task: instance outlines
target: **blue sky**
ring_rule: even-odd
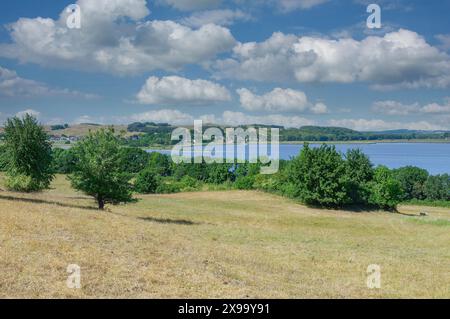
[[[261,123],[297,127],[305,125],[343,126],[359,130],[412,129],[439,130],[450,129],[450,1],[281,0],[230,1],[210,0],[68,0],[19,0],[0,3],[0,120],[25,112],[34,113],[44,124],[93,122],[110,124],[140,121],[168,122],[179,125],[191,123],[195,119],[230,125]],[[369,29],[365,23],[369,14],[365,10],[370,2],[381,6],[382,29]],[[66,23],[69,15],[64,8],[73,3],[80,5],[81,29],[69,29]]]

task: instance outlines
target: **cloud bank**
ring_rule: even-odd
[[[65,96],[92,99],[97,97],[96,95],[83,93],[67,89],[52,88],[45,84],[32,80],[20,77],[15,71],[4,68],[0,66],[0,96],[13,97],[23,97],[27,98],[41,96]]]
[[[322,114],[327,113],[327,106],[322,103],[313,104],[309,102],[305,93],[298,90],[277,88],[263,95],[256,95],[249,90],[244,88],[236,90],[240,97],[240,102],[242,107],[249,111],[283,112],[303,112],[308,111],[317,114]]]
[[[22,18],[9,26],[12,43],[0,45],[0,56],[17,59],[24,63],[34,63],[46,66],[55,66],[92,71],[99,71],[118,74],[133,74],[156,70],[164,70],[175,71],[188,64],[196,64],[213,58],[218,54],[230,50],[235,44],[235,40],[227,28],[211,24],[194,29],[172,21],[140,21],[150,13],[144,0],[78,0],[77,4],[81,7],[81,29],[69,29],[66,25],[68,14],[64,9],[57,21],[49,18]]]
[[[450,56],[427,43],[424,38],[412,31],[401,29],[398,31],[389,33],[383,36],[369,36],[359,41],[351,38],[331,39],[323,37],[300,37],[293,35],[287,35],[279,32],[275,33],[268,39],[262,42],[239,43],[233,50],[233,57],[216,61],[213,69],[217,78],[223,78],[272,82],[289,81],[296,81],[302,83],[369,83],[373,88],[383,90],[389,89],[431,87],[445,88],[450,86]]]

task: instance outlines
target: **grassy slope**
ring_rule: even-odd
[[[380,212],[370,213],[356,213],[310,209],[276,196],[254,192],[207,192],[170,195],[144,196],[140,202],[124,206],[112,207],[109,212],[99,212],[91,208],[95,206],[91,200],[72,191],[63,177],[59,176],[50,191],[32,196],[0,191],[0,297],[251,297],[364,297],[450,297],[450,210],[445,208],[426,208],[431,216],[423,218],[413,217],[424,208],[401,207],[403,215]],[[82,290],[69,290],[66,286],[66,266],[74,262],[82,267]],[[366,269],[369,264],[379,264],[382,268],[382,290],[370,290],[366,288]]]

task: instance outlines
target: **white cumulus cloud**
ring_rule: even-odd
[[[427,121],[405,122],[387,121],[379,119],[334,119],[328,121],[327,125],[331,126],[344,127],[360,131],[373,131],[388,130],[399,129],[422,130],[445,130],[450,128],[447,124],[447,126],[435,123],[431,123]]]
[[[440,47],[445,50],[449,50],[450,48],[450,34],[440,34],[435,36],[435,38],[441,42]]]
[[[137,95],[137,101],[142,104],[164,104],[168,105],[185,104],[191,104],[198,105],[221,102],[230,101],[231,97],[229,92],[225,87],[213,82],[199,79],[193,80],[177,76],[169,76],[161,78],[155,77],[150,77]]]
[[[371,84],[375,89],[434,87],[444,88],[450,86],[450,56],[427,43],[423,37],[412,31],[401,29],[382,36],[369,36],[359,41],[351,38],[330,39],[323,37],[310,36],[300,37],[293,35],[287,35],[280,32],[275,33],[268,39],[262,42],[239,43],[234,49],[233,57],[217,61],[212,67],[216,72],[215,76],[219,78],[229,78],[245,80],[266,81],[297,81],[303,83],[349,83],[362,82]]]
[[[130,116],[124,118],[118,119],[121,123],[140,122],[145,122],[168,123],[174,125],[193,125],[194,117],[189,114],[182,112],[178,110],[166,109],[162,109],[160,110],[155,110],[134,114]]]
[[[315,125],[339,127],[344,127],[360,131],[376,131],[400,129],[421,130],[450,130],[448,117],[443,117],[441,121],[430,122],[425,120],[417,121],[389,121],[381,119],[351,118],[337,119],[333,119],[322,121],[313,120],[299,116],[291,116],[275,113],[263,115],[252,115],[242,112],[228,110],[218,115],[212,114],[206,114],[199,116],[195,116],[176,109],[161,109],[159,110],[153,110],[120,117],[114,117],[108,120],[102,119],[100,122],[109,123],[113,122],[123,124],[128,124],[132,122],[148,122],[167,123],[178,126],[193,126],[194,120],[201,119],[206,124],[225,125],[229,127],[235,127],[241,125],[255,125],[257,124],[282,126],[288,128],[299,128],[305,126]],[[77,122],[99,122],[87,117],[84,117]]]
[[[25,98],[40,96],[62,96],[77,97],[90,99],[96,97],[96,95],[82,93],[74,90],[64,89],[52,88],[43,83],[20,77],[15,71],[4,68],[0,66],[0,96],[13,97],[27,97]]]
[[[25,117],[27,114],[32,116],[38,119],[41,117],[41,113],[40,112],[33,109],[28,109],[21,111],[17,112],[15,116],[21,118]]]
[[[185,25],[192,27],[200,27],[204,25],[211,24],[226,26],[232,25],[236,21],[247,21],[252,20],[252,16],[240,10],[219,9],[217,10],[210,10],[198,12],[193,13],[191,16],[182,19],[180,22]]]
[[[298,116],[286,116],[279,114],[273,114],[257,116],[253,115],[249,115],[241,112],[229,111],[225,111],[218,116],[211,114],[207,114],[195,117],[193,115],[174,109],[160,109],[139,113],[124,117],[115,118],[115,122],[125,124],[132,122],[147,122],[168,123],[172,125],[188,125],[192,127],[194,120],[201,119],[204,123],[222,125],[226,125],[230,127],[235,127],[241,125],[259,124],[270,125],[276,125],[288,127],[299,127],[307,125],[315,125],[317,122]]]
[[[203,10],[201,9],[213,8],[218,6],[223,2],[220,0],[159,0],[159,2],[164,3],[164,2],[168,5],[176,9],[184,11]]]
[[[258,115],[258,116],[253,115],[249,115],[241,112],[225,111],[222,116],[218,121],[222,124],[233,126],[249,124],[253,124],[274,125],[283,126],[289,128],[298,128],[302,126],[309,125],[315,125],[317,122],[298,116],[287,116],[279,114]]]
[[[373,104],[372,110],[378,113],[381,113],[389,115],[399,115],[422,114],[450,114],[450,98],[446,98],[443,104],[435,103],[431,103],[424,105],[418,103],[408,104],[401,103],[403,102],[389,100],[385,101],[378,101]]]
[[[140,21],[150,13],[144,0],[78,0],[77,4],[81,7],[81,29],[70,29],[65,25],[69,14],[64,10],[58,20],[47,18],[21,18],[9,26],[12,44],[0,44],[0,56],[17,59],[23,62],[29,62],[47,66],[54,66],[93,71],[100,71],[119,74],[130,74],[156,70],[177,70],[188,64],[196,64],[215,57],[219,53],[230,50],[235,44],[235,40],[227,28],[211,24],[194,29],[172,21]]]
[[[245,88],[236,90],[240,97],[241,106],[247,110],[252,111],[283,112],[300,112],[309,111],[318,114],[322,114],[327,112],[327,107],[324,103],[313,104],[309,102],[305,93],[297,90],[289,89],[276,88],[269,92],[263,95],[257,95]]]
[[[309,9],[315,6],[321,5],[322,4],[326,2],[328,2],[328,0],[277,0],[276,2],[278,6],[282,11],[287,12],[293,11],[299,9]]]

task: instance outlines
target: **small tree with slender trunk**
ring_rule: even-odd
[[[44,129],[32,115],[26,114],[23,118],[16,117],[8,119],[5,126],[5,140],[4,153],[2,156],[3,165],[7,172],[6,185],[10,190],[25,192],[39,191],[49,187],[53,177],[52,169],[51,165],[52,161],[52,149],[46,133]]]
[[[132,187],[130,183],[131,175],[127,173],[123,172],[120,154],[120,144],[119,140],[115,135],[113,129],[105,130],[103,129],[94,133],[90,132],[88,136],[74,146],[73,151],[77,159],[73,172],[69,177],[72,187],[83,192],[88,195],[94,197],[98,204],[98,209],[103,210],[106,204],[110,203],[114,205],[132,201]]]

